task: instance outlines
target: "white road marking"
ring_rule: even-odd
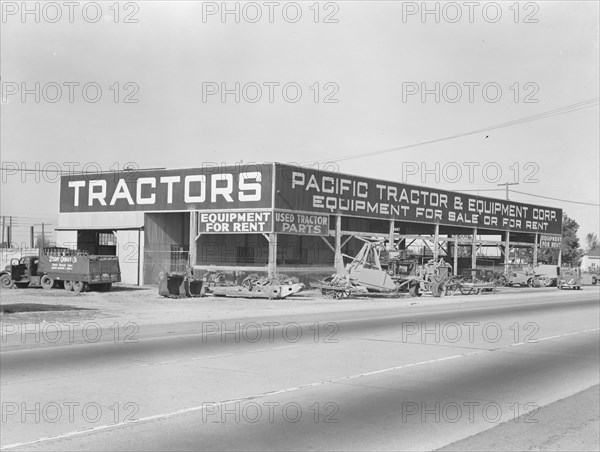
[[[436,363],[481,354],[488,353],[517,346],[528,344],[534,344],[538,342],[597,331],[600,331],[600,328],[589,329],[542,338],[535,341],[522,342],[516,343],[493,349],[483,349],[450,356],[372,371],[334,379],[321,381],[284,389],[271,391],[230,400],[201,405],[166,413],[143,417],[134,421],[129,421],[103,425],[81,430],[74,431],[52,436],[44,437],[33,440],[10,444],[0,447],[0,450],[6,450],[54,440],[59,440],[135,424],[147,422],[160,419],[166,419],[184,414],[203,411],[206,405],[218,406],[251,400],[263,397],[293,392],[304,389],[356,379],[395,371],[417,366]]]

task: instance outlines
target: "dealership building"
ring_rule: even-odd
[[[115,254],[119,256],[123,282],[138,285],[157,284],[160,271],[182,271],[188,263],[205,270],[238,271],[275,274],[310,275],[332,273],[360,250],[364,238],[385,240],[390,249],[413,249],[415,243],[425,243],[423,255],[430,258],[444,257],[455,267],[475,267],[481,247],[497,247],[503,263],[509,263],[509,249],[517,247],[533,247],[534,263],[540,248],[560,248],[562,216],[561,209],[502,200],[278,163],[253,165],[115,172],[96,174],[74,174],[62,176],[60,187],[60,209],[56,244],[86,251],[92,254]]]

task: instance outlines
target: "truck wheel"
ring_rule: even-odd
[[[54,280],[47,275],[43,275],[40,280],[40,285],[41,285],[43,289],[51,289],[54,285]]]
[[[73,282],[73,291],[77,293],[85,292],[86,288],[86,283],[85,283],[82,281],[75,281],[77,282]]]
[[[111,291],[112,287],[112,283],[105,283],[104,291]]]
[[[64,281],[64,289],[67,291],[72,291],[73,289],[73,285],[74,285],[73,281]]]
[[[0,287],[4,288],[5,289],[10,289],[14,287],[14,282],[12,279],[10,274],[4,274],[0,276]]]

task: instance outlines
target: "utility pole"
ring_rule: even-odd
[[[506,199],[508,202],[509,198],[509,188],[507,188],[511,185],[519,185],[518,181],[513,183],[507,183],[497,184],[497,186],[505,186],[506,190]]]
[[[40,249],[43,249],[45,246],[45,231],[44,224],[42,221],[41,226],[41,244]]]
[[[12,242],[12,216],[9,216],[9,224],[7,234],[7,238],[8,246],[10,249]]]

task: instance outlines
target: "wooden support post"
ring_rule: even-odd
[[[268,236],[268,277],[274,277],[277,272],[277,233],[269,233]]]
[[[197,265],[197,241],[196,243],[198,232],[198,213],[195,211],[190,211],[189,232],[189,243],[188,264],[192,266]]]
[[[439,255],[438,243],[439,239],[439,224],[435,224],[434,239],[434,243],[433,256],[434,260],[438,261]]]
[[[335,243],[334,265],[336,269],[337,274],[341,275],[345,273],[341,248],[341,239],[342,235],[341,230],[341,215],[336,215]]]
[[[471,254],[471,268],[476,268],[477,254],[477,227],[474,227],[472,233],[473,233],[472,237]]]
[[[395,227],[395,222],[393,219],[389,221],[389,231],[388,246],[388,250],[393,250],[395,249],[394,244],[395,246],[395,237],[394,233]]]
[[[560,248],[558,254],[558,259],[557,264],[560,269],[562,266],[562,248]]]
[[[533,249],[533,264],[534,268],[537,266],[538,262],[538,233],[535,233],[535,239]]]
[[[510,249],[510,231],[506,231],[505,234],[504,253],[504,261],[505,265],[510,263],[509,259]]]

